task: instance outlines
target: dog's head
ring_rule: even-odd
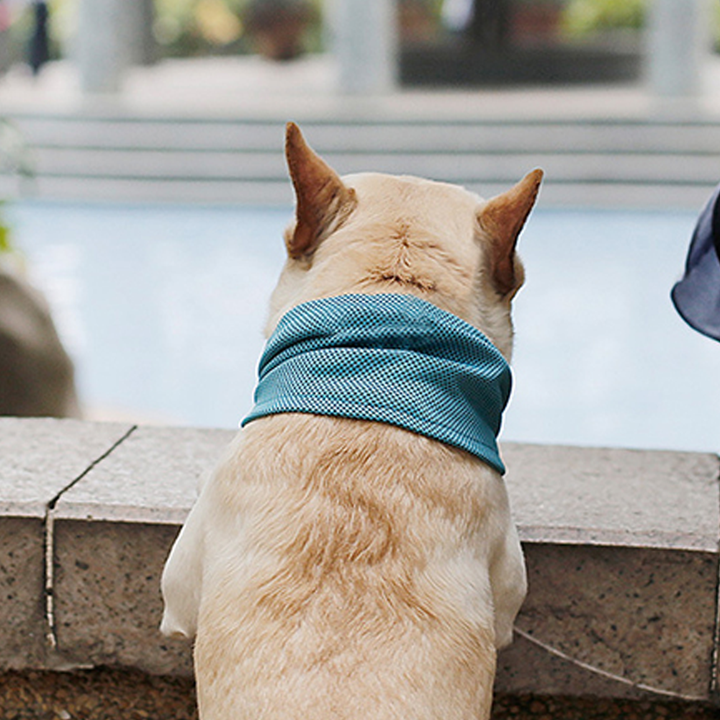
[[[511,301],[524,281],[523,267],[516,253],[517,238],[534,204],[542,178],[541,170],[534,170],[510,190],[487,202],[458,186],[415,178],[366,173],[341,178],[307,145],[298,127],[292,123],[287,125],[286,156],[296,196],[296,216],[285,234],[288,259],[272,298],[268,331],[272,331],[279,318],[292,307],[309,300],[351,293],[412,293],[464,319],[484,332],[509,361],[512,349]]]

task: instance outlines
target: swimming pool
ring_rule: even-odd
[[[62,337],[76,362],[80,393],[87,406],[103,415],[188,425],[234,427],[250,408],[268,297],[283,260],[282,232],[291,208],[254,208],[227,206],[97,205],[23,201],[9,209],[16,242],[27,255],[33,276],[51,300]],[[538,210],[534,212],[519,242],[528,278],[516,302],[515,386],[502,433],[503,440],[564,444],[720,451],[720,345],[691,331],[675,313],[668,291],[681,272],[696,213],[679,211]]]

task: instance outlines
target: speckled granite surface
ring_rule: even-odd
[[[497,691],[514,695],[583,695],[627,699],[655,697],[651,690],[709,700],[716,682],[714,662],[720,522],[719,465],[716,455],[509,445],[502,448],[509,471],[507,480],[528,563],[530,592],[517,624],[524,635],[499,657]],[[191,670],[190,644],[165,640],[157,630],[161,612],[159,577],[170,545],[194,499],[199,478],[211,469],[234,433],[222,431],[0,418],[0,590],[7,601],[0,603],[0,671],[112,666],[166,676],[189,677]]]
[[[720,521],[720,465],[717,455],[698,453],[631,450],[612,448],[584,448],[509,443],[503,445],[503,456],[509,471],[506,477],[514,515],[524,540],[530,542],[694,550],[717,552]]]
[[[717,557],[710,553],[640,548],[525,544],[530,591],[516,623],[518,628],[573,660],[553,656],[524,637],[517,637],[512,646],[500,654],[497,687],[505,692],[520,693],[542,692],[553,695],[584,695],[638,698],[647,695],[637,684],[681,695],[706,697],[713,678],[711,663],[716,612]],[[602,672],[625,679],[625,683],[591,672],[573,661],[587,664]]]
[[[235,435],[235,431],[139,426],[108,457],[91,469],[83,479],[62,495],[55,509],[55,518],[102,521],[181,525],[196,497],[198,482],[214,469],[223,450]]]
[[[0,477],[2,481],[0,488],[0,516],[31,517],[44,518],[48,504],[53,502],[119,442],[133,429],[130,424],[108,423],[86,423],[70,420],[40,419],[23,420],[0,417]]]

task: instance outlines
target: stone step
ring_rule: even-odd
[[[134,178],[59,177],[38,177],[31,183],[22,183],[22,197],[71,201],[114,201],[129,202],[227,204],[288,206],[293,203],[292,189],[288,179],[263,181],[253,180],[205,180],[172,178],[160,181]],[[608,182],[575,182],[563,183],[549,181],[544,183],[541,193],[541,204],[548,207],[666,208],[699,210],[712,192],[712,185],[696,185],[648,184]],[[467,183],[465,187],[483,197],[491,197],[507,189],[514,180],[505,182],[489,182]],[[19,192],[17,182],[0,178],[0,196],[11,197]]]
[[[500,119],[496,120],[410,121],[305,121],[301,126],[312,145],[320,152],[464,152],[468,150],[493,153],[520,152],[587,153],[603,152],[700,154],[719,151],[720,145],[720,123],[698,121],[681,123],[631,120],[585,120],[579,121],[530,119],[526,121]],[[239,151],[250,150],[276,151],[282,145],[285,122],[278,120],[230,120],[218,119],[60,115],[19,115],[14,118],[32,145],[68,147]]]
[[[711,155],[691,156],[668,154],[647,154],[641,158],[625,154],[551,154],[542,152],[514,153],[491,155],[469,151],[464,153],[324,153],[325,159],[342,174],[370,171],[415,175],[463,184],[503,182],[514,182],[534,167],[543,167],[550,182],[610,182],[697,185],[714,184],[720,177],[720,152]],[[37,148],[33,156],[38,175],[49,177],[109,177],[166,181],[174,179],[195,179],[199,181],[282,181],[288,176],[282,151],[213,152],[187,151],[67,148]]]
[[[643,122],[635,120],[548,121],[544,120],[416,121],[355,121],[327,120],[302,124],[308,140],[341,174],[369,171],[416,175],[464,185],[486,196],[515,182],[534,166],[544,168],[551,202],[563,204],[612,204],[618,195],[622,204],[700,206],[720,177],[720,124],[705,122]],[[139,196],[147,200],[243,202],[291,202],[283,153],[283,121],[73,115],[18,115],[14,119],[27,141],[36,178],[32,191],[47,197],[133,200]]]

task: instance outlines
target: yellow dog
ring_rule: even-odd
[[[255,418],[240,432],[201,494],[172,550],[163,577],[165,609],[162,631],[196,637],[195,667],[202,720],[390,720],[466,720],[490,717],[497,648],[511,642],[513,621],[526,592],[524,563],[499,467],[460,447],[389,422],[283,410]],[[523,270],[515,251],[517,238],[536,198],[543,173],[534,170],[511,190],[487,202],[456,186],[407,177],[361,174],[341,178],[306,145],[297,126],[287,127],[286,154],[296,194],[296,217],[285,236],[288,258],[272,298],[267,335],[309,303],[342,297],[404,295],[424,301],[472,334],[481,334],[500,365],[512,352],[511,300],[523,282]]]

